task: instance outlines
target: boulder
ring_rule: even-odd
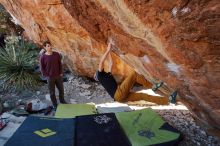
[[[112,38],[115,42],[116,51],[111,53],[114,62],[113,71],[113,75],[124,76],[132,69],[140,74],[144,75],[147,80],[153,83],[164,81],[164,88],[161,89],[167,96],[173,91],[178,90],[178,94],[182,102],[187,106],[194,116],[207,130],[211,129],[220,134],[220,32],[220,0],[196,0],[192,1],[178,0],[169,0],[165,1],[155,0],[49,0],[24,0],[20,1],[6,0],[0,0],[0,1],[21,26],[25,29],[27,35],[35,42],[41,44],[46,40],[50,40],[54,47],[64,54],[66,63],[71,70],[81,75],[92,77],[98,66],[99,60],[105,49],[109,38]],[[108,63],[107,61],[104,68],[108,69]]]

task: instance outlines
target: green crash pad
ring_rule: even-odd
[[[156,113],[150,108],[146,109],[129,112],[126,112],[116,113],[116,116],[122,128],[123,129],[132,145],[133,146],[137,146],[156,145],[167,145],[172,146],[170,145],[175,145],[178,143],[180,135],[179,132],[167,123]]]
[[[55,116],[57,118],[73,118],[77,116],[86,115],[96,114],[97,112],[95,106],[96,105],[86,104],[59,104],[56,111]]]

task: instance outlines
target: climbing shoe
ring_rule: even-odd
[[[177,91],[174,91],[169,97],[169,102],[173,104],[176,104]]]
[[[62,104],[68,104],[64,99],[59,102]]]
[[[56,111],[57,109],[57,105],[53,105],[53,106],[52,110]]]
[[[163,84],[163,82],[159,82],[161,83],[157,83],[153,85],[152,89],[154,92],[158,90]]]

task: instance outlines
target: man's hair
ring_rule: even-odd
[[[45,48],[47,44],[51,45],[50,41],[45,41],[43,44],[43,45]]]

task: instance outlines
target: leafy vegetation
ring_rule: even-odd
[[[25,89],[36,88],[39,84],[39,76],[34,71],[35,66],[38,64],[38,53],[36,48],[38,48],[33,43],[22,40],[15,36],[11,36],[6,39],[6,44],[5,48],[1,48],[0,51],[0,79],[2,87],[6,90],[10,89],[18,91]]]

